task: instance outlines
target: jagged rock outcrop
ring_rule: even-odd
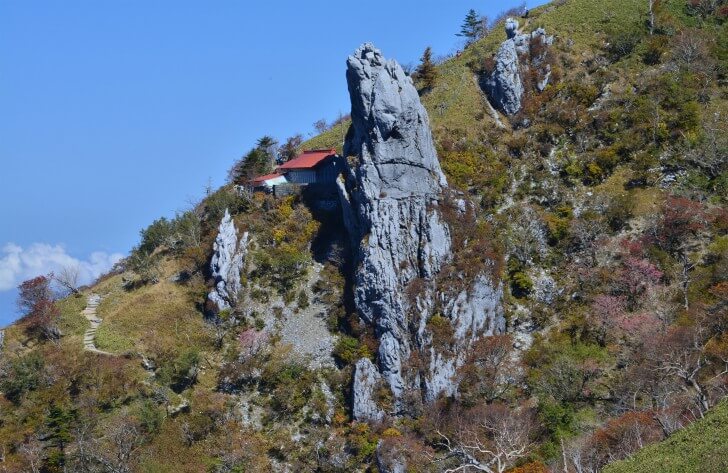
[[[245,258],[248,248],[248,233],[244,232],[242,237],[238,241],[237,231],[227,208],[219,226],[218,233],[213,246],[214,253],[210,265],[211,272],[215,282],[214,289],[209,293],[208,298],[216,307],[218,311],[231,309],[238,303],[241,291],[241,273],[244,267]]]
[[[355,305],[363,322],[372,326],[379,341],[377,360],[378,372],[369,360],[360,360],[356,366],[354,378],[354,416],[358,419],[376,419],[380,412],[371,398],[374,373],[381,374],[395,398],[395,412],[402,407],[402,399],[406,391],[424,388],[423,397],[429,401],[442,392],[453,392],[456,386],[452,377],[461,359],[435,351],[426,324],[437,308],[449,319],[462,346],[484,333],[493,333],[503,329],[499,288],[494,288],[487,278],[478,278],[475,287],[464,288],[462,294],[447,295],[436,291],[435,282],[443,266],[452,259],[452,233],[439,208],[448,184],[438,161],[431,134],[428,116],[410,79],[395,61],[388,61],[370,44],[364,44],[347,60],[347,78],[352,106],[352,124],[343,150],[348,159],[346,177],[339,185],[345,223],[351,238],[356,266],[353,283]],[[408,362],[414,350],[431,359],[428,368],[420,372],[410,367]]]
[[[357,419],[367,419],[376,421],[380,421],[384,416],[384,412],[377,406],[374,400],[375,390],[383,378],[369,359],[363,358],[358,360],[355,366],[355,371],[356,375],[353,382],[352,391],[355,401],[353,405],[353,416]]]
[[[508,17],[505,24],[507,40],[502,43],[493,59],[493,69],[484,76],[483,87],[494,106],[508,115],[513,115],[521,109],[523,95],[525,91],[523,76],[526,68],[532,68],[536,73],[536,81],[535,86],[538,91],[543,91],[548,84],[551,74],[551,67],[545,60],[548,47],[553,43],[553,36],[547,36],[544,28],[539,28],[528,34],[520,34],[518,30],[519,24],[517,20]]]

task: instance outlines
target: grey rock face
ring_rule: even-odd
[[[439,208],[447,183],[437,158],[430,130],[428,116],[410,79],[396,62],[387,60],[370,44],[365,44],[347,59],[347,77],[352,105],[352,125],[344,147],[349,167],[345,181],[338,182],[345,222],[352,240],[357,268],[354,278],[354,296],[356,307],[362,320],[373,327],[380,342],[377,361],[379,372],[394,394],[397,409],[406,390],[420,389],[420,376],[424,377],[425,399],[433,399],[442,392],[453,392],[456,388],[451,378],[459,360],[434,352],[429,369],[420,374],[412,374],[406,364],[414,350],[426,355],[431,341],[426,329],[427,320],[436,312],[435,279],[443,267],[452,257],[451,230],[442,218]],[[462,322],[477,327],[474,337],[479,336],[487,320],[500,317],[499,291],[493,290],[489,295],[499,300],[476,302],[481,297],[467,290],[460,305],[453,304],[447,316],[455,328]],[[370,418],[372,402],[365,389],[354,389],[354,414],[357,419]],[[368,380],[374,367],[368,360],[359,360],[355,374],[354,386],[363,386],[364,375]],[[422,289],[414,296],[407,290],[415,280],[422,282]],[[493,312],[479,311],[486,308],[498,307]]]
[[[552,303],[560,291],[554,279],[542,269],[532,277],[533,283],[533,293],[532,295],[533,299],[542,303],[547,304]]]
[[[237,303],[242,289],[240,276],[244,266],[244,261],[248,248],[248,235],[246,231],[238,242],[237,231],[227,209],[219,226],[218,233],[213,246],[214,253],[212,258],[210,267],[215,283],[214,289],[209,293],[208,298],[217,306],[218,310],[226,310],[234,307]]]
[[[539,28],[529,34],[520,34],[518,30],[519,24],[517,20],[508,17],[505,24],[506,35],[508,39],[502,43],[494,58],[494,70],[484,78],[483,87],[491,100],[496,107],[508,115],[513,115],[521,109],[524,86],[521,75],[524,68],[530,64],[538,72],[536,86],[539,91],[543,91],[548,84],[551,73],[550,65],[544,63],[547,49],[553,42],[553,36],[547,36],[543,28]]]
[[[516,113],[520,110],[524,87],[521,79],[518,54],[514,37],[505,41],[500,47],[496,54],[494,70],[485,81],[485,87],[490,99],[494,104],[498,108],[508,115],[512,115]]]
[[[382,379],[380,374],[369,359],[363,358],[358,360],[355,366],[353,386],[353,415],[355,419],[379,421],[384,417],[384,413],[376,404],[374,400],[374,392],[378,384]]]
[[[519,23],[516,19],[512,18],[507,18],[505,24],[505,31],[508,39],[514,38],[518,33]]]

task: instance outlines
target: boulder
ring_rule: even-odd
[[[241,273],[244,267],[245,257],[248,250],[248,232],[244,233],[239,241],[237,235],[237,231],[227,208],[218,229],[218,234],[213,245],[213,256],[211,260],[210,268],[215,284],[214,289],[208,294],[208,299],[217,307],[218,311],[228,310],[234,307],[238,302],[242,287],[241,282]]]
[[[519,22],[509,17],[504,24],[507,38],[501,45],[495,55],[493,70],[486,74],[482,82],[483,87],[493,105],[507,115],[515,115],[522,107],[522,100],[525,89],[522,77],[525,70],[530,67],[535,69],[537,74],[535,87],[539,92],[543,91],[548,84],[551,74],[550,65],[545,62],[548,47],[553,43],[553,37],[546,35],[544,28],[539,28],[528,34],[519,33]]]
[[[520,65],[514,37],[509,39],[502,43],[497,52],[494,59],[494,68],[492,72],[486,79],[484,83],[486,91],[491,101],[495,107],[499,109],[507,115],[513,115],[521,109],[521,100],[524,92],[524,88],[520,73]]]

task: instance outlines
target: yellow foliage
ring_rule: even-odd
[[[273,240],[274,240],[276,244],[280,244],[284,239],[286,235],[286,231],[280,228],[278,228],[273,230]]]
[[[397,429],[393,427],[391,427],[384,430],[381,435],[383,438],[400,437],[402,436],[401,432]]]

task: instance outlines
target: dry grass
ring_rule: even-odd
[[[99,315],[103,320],[97,333],[97,347],[102,350],[118,353],[129,351],[148,353],[159,353],[177,347],[195,347],[204,348],[210,344],[202,313],[196,309],[190,289],[183,285],[169,281],[169,277],[175,272],[176,266],[170,262],[165,262],[163,269],[164,276],[159,283],[142,287],[132,291],[125,290],[122,286],[122,276],[117,275],[101,283],[95,290],[104,296],[98,310]]]

